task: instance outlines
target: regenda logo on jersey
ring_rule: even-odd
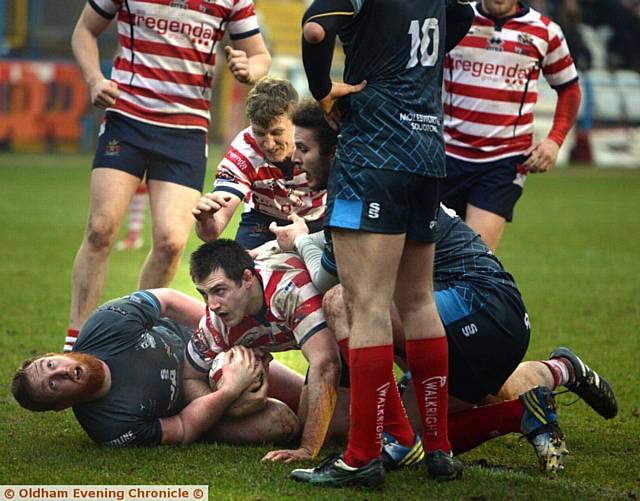
[[[137,14],[132,14],[133,25],[137,27],[143,27],[151,30],[155,30],[158,34],[163,35],[168,33],[181,34],[192,38],[201,43],[204,42],[215,41],[217,30],[209,26],[202,22],[195,24],[162,18],[158,18],[150,16],[145,16]]]
[[[518,64],[511,66],[501,64],[489,63],[481,61],[471,61],[458,58],[451,58],[451,69],[470,72],[472,76],[477,77],[484,75],[522,79],[526,79],[530,70],[526,67],[522,67]]]

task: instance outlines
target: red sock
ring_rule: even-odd
[[[414,445],[415,436],[399,394],[393,373],[392,371],[390,378],[390,384],[386,399],[384,411],[384,430],[392,435],[401,445],[410,447]],[[341,353],[344,359],[348,361],[349,351],[349,337],[338,342]]]
[[[469,409],[449,416],[449,434],[454,454],[458,454],[474,448],[488,440],[496,437],[515,432],[520,432],[521,419],[525,408],[519,398],[506,402]]]
[[[452,449],[447,435],[448,399],[448,340],[444,337],[406,341],[405,345],[407,360],[411,372],[422,423],[422,442],[426,453],[440,449],[447,453]]]
[[[69,328],[68,327],[67,334],[63,348],[63,352],[71,352],[74,345],[79,334],[79,329]]]
[[[393,349],[391,345],[384,345],[349,350],[349,362],[351,391],[349,441],[344,457],[347,464],[356,467],[364,466],[372,460],[380,457],[381,445],[381,433],[383,429],[386,396],[389,389],[393,365]]]

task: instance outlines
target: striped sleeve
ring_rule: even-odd
[[[549,39],[548,50],[543,59],[542,64],[542,71],[551,88],[561,87],[576,80],[578,77],[577,70],[569,50],[567,42],[561,29],[556,23],[551,22],[548,27],[549,31]]]
[[[246,201],[247,196],[252,190],[253,183],[256,175],[256,169],[253,163],[252,152],[251,148],[246,144],[243,130],[234,140],[228,149],[224,157],[217,167],[216,176],[214,183],[214,191],[225,191],[233,194]]]
[[[231,39],[234,40],[245,38],[259,33],[259,29],[254,4],[252,0],[237,0],[234,4],[228,23],[228,31]]]
[[[314,285],[308,272],[297,256],[294,259],[300,263],[297,270],[286,273],[286,279],[281,283],[288,283],[285,287],[279,289],[271,299],[272,306],[282,305],[280,314],[285,317],[299,347],[303,346],[306,341],[313,335],[326,327],[326,323],[322,307],[322,295]],[[293,261],[289,258],[288,262]]]
[[[213,327],[206,314],[201,320],[198,329],[195,330],[187,346],[186,353],[187,358],[191,365],[197,370],[201,372],[208,372],[217,354],[224,350],[217,345],[211,331]]]

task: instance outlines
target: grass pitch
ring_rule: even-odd
[[[403,471],[389,474],[384,492],[315,489],[285,479],[291,466],[259,463],[268,446],[236,447],[212,445],[114,450],[92,444],[68,411],[57,413],[32,413],[21,410],[10,395],[9,382],[18,363],[29,356],[61,349],[68,316],[71,265],[82,237],[87,214],[90,158],[86,156],[1,155],[0,160],[0,348],[3,357],[0,367],[0,484],[209,484],[210,499],[254,500],[299,499],[565,499],[637,499],[640,495],[640,366],[638,362],[640,317],[640,252],[640,171],[599,170],[577,167],[529,177],[524,195],[516,209],[515,222],[508,227],[498,253],[508,270],[515,275],[527,305],[533,328],[528,359],[544,358],[556,345],[568,345],[611,382],[619,400],[620,412],[616,419],[606,422],[571,394],[558,396],[560,422],[566,434],[570,454],[565,472],[554,477],[539,473],[531,446],[516,436],[498,438],[461,457],[468,464],[462,481],[440,484],[426,480],[422,471]],[[148,223],[143,250],[113,254],[103,299],[119,296],[136,289],[138,272],[148,249],[150,236]],[[187,271],[185,258],[172,286],[195,296]],[[278,355],[279,359],[303,372],[303,359],[295,352]],[[219,157],[219,151],[211,151],[212,166]],[[193,235],[187,253],[199,244]],[[480,467],[482,461],[498,467]]]

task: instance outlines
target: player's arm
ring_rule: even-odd
[[[225,191],[215,191],[203,195],[194,209],[192,209],[192,213],[196,221],[196,233],[200,239],[206,242],[216,240],[222,233],[227,226],[233,215],[236,209],[240,204],[242,200],[238,195]]]
[[[197,439],[223,417],[231,405],[235,402],[245,389],[254,383],[261,369],[260,365],[255,363],[255,356],[250,350],[240,347],[234,347],[227,354],[228,359],[222,369],[225,383],[222,388],[215,392],[209,392],[193,400],[177,415],[159,420],[163,431],[161,444],[174,445],[191,443]]]
[[[339,29],[350,21],[356,13],[350,0],[314,0],[303,16],[302,39],[302,53],[303,63],[311,94],[319,103],[328,115],[331,111],[337,99],[363,89],[367,82],[354,85],[332,82],[330,76],[332,60],[336,37]]]
[[[105,108],[113,105],[118,97],[119,91],[116,83],[104,78],[100,68],[100,60],[97,39],[107,28],[114,16],[112,13],[96,11],[93,6],[87,2],[78,20],[72,35],[71,42],[72,51],[90,91],[91,101],[96,107]]]
[[[259,33],[248,37],[235,40],[232,40],[232,46],[225,47],[225,54],[227,59],[227,63],[233,75],[239,82],[251,85],[263,76],[267,74],[271,64],[271,57],[265,45],[262,35]]]
[[[308,397],[306,409],[299,409],[299,415],[306,417],[299,448],[294,450],[282,450],[272,451],[265,455],[264,460],[292,462],[293,461],[312,459],[317,456],[324,442],[329,425],[335,408],[340,370],[339,353],[335,338],[329,329],[325,327],[310,337],[303,345],[301,349],[309,364],[307,391]]]
[[[448,52],[452,49],[464,38],[472,24],[474,17],[474,11],[469,0],[453,0],[447,5],[446,12],[446,31],[445,52]]]
[[[324,250],[324,232],[320,231],[313,234],[309,234],[309,230],[305,220],[296,214],[291,214],[288,219],[292,221],[292,224],[284,226],[279,226],[274,222],[270,224],[269,228],[276,236],[279,247],[285,251],[295,251],[301,256],[310,275],[314,285],[320,292],[324,293],[338,283],[338,279],[336,275],[330,272],[322,265]]]
[[[522,165],[530,172],[545,172],[553,168],[557,160],[558,153],[567,135],[576,122],[579,110],[581,99],[581,91],[577,79],[571,83],[556,90],[558,96],[554,116],[552,128],[548,135],[545,139],[531,147],[525,154],[530,156]]]
[[[161,310],[160,316],[170,318],[175,321],[191,328],[196,328],[204,312],[205,304],[201,301],[179,291],[167,288],[153,289],[147,291],[151,293],[159,300]]]

